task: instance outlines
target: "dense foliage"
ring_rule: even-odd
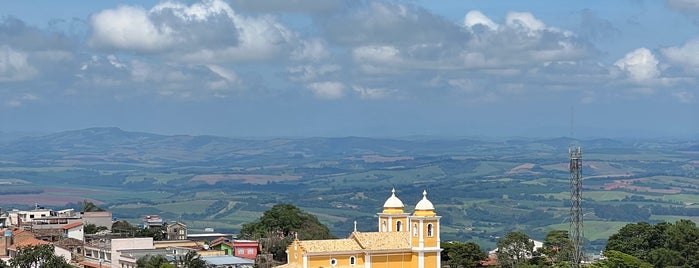
[[[442,242],[440,247],[444,250],[441,253],[441,260],[447,262],[450,267],[455,267],[472,268],[479,267],[481,261],[486,259],[487,255],[483,251],[477,243],[469,242],[449,241],[451,242]]]
[[[176,268],[176,265],[168,262],[163,256],[157,255],[154,256],[148,255],[141,257],[137,260],[137,268]]]
[[[644,222],[629,224],[620,229],[618,233],[612,235],[609,239],[606,247],[605,256],[610,252],[615,251],[633,256],[656,267],[680,266],[693,267],[699,267],[699,229],[693,221],[683,219],[673,223],[660,223],[656,225],[651,225]]]
[[[534,242],[530,239],[528,235],[522,232],[509,232],[506,236],[499,239],[497,243],[497,258],[501,267],[516,267],[520,265],[525,264],[534,256]]]
[[[163,230],[156,228],[139,228],[132,225],[126,221],[122,220],[123,221],[117,221],[112,224],[111,232],[116,233],[126,234],[133,237],[152,237],[156,241],[164,240],[165,236]]]
[[[539,252],[546,256],[550,257],[551,261],[554,265],[559,264],[563,264],[567,263],[571,260],[574,253],[574,249],[572,240],[569,237],[568,231],[562,230],[553,230],[548,232],[544,240],[543,244],[543,248],[540,249]]]
[[[241,238],[248,239],[261,240],[264,248],[268,249],[273,255],[275,260],[285,262],[286,258],[285,250],[295,236],[302,240],[326,239],[330,239],[334,238],[327,227],[321,223],[316,216],[301,210],[295,206],[290,204],[277,204],[270,209],[264,212],[258,221],[250,223],[243,224],[240,234]]]
[[[51,245],[37,245],[35,246],[27,246],[19,248],[17,255],[10,260],[9,267],[16,268],[50,267],[55,268],[68,268],[72,267],[61,257],[54,254],[54,247]],[[1,263],[0,267],[2,267]]]
[[[188,253],[183,256],[178,256],[176,260],[178,267],[183,268],[206,268],[206,261],[203,260],[199,254],[198,254],[194,251],[189,251]]]
[[[95,234],[100,231],[106,230],[109,228],[102,226],[96,226],[96,225],[92,223],[88,223],[84,225],[84,233],[87,234]]]

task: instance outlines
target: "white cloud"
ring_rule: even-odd
[[[506,21],[506,25],[512,28],[522,29],[528,32],[533,32],[542,31],[546,29],[546,25],[541,21],[535,18],[532,13],[524,12],[508,12],[505,19]]]
[[[329,82],[318,82],[307,85],[307,88],[311,90],[314,94],[314,96],[320,99],[325,99],[329,100],[338,99],[344,97],[345,84],[338,82],[327,81]]]
[[[37,69],[30,64],[27,59],[27,55],[25,52],[17,50],[5,45],[6,46],[0,46],[0,82],[5,81],[13,81],[26,80],[32,78],[38,73]]]
[[[319,39],[313,39],[311,40],[302,40],[300,46],[296,50],[291,53],[291,58],[295,60],[299,60],[318,61],[322,59],[327,58],[330,54],[326,48],[323,42]]]
[[[358,93],[361,99],[372,100],[384,99],[390,96],[396,92],[396,90],[385,88],[374,88],[366,87],[355,85],[351,87],[354,92]]]
[[[400,61],[400,52],[396,47],[390,46],[375,46],[371,45],[369,46],[364,46],[358,47],[353,50],[353,56],[354,60],[361,63],[368,62],[390,64],[394,64]]]
[[[288,29],[272,16],[249,17],[237,13],[223,0],[207,0],[187,5],[173,1],[162,2],[147,11],[140,7],[124,6],[99,12],[91,17],[92,31],[89,42],[92,46],[105,49],[155,53],[167,56],[170,60],[201,63],[215,63],[245,60],[264,60],[271,59],[283,52],[290,51],[293,46],[311,46],[310,49],[318,49],[318,45],[311,41],[307,44],[298,40],[297,34]]]
[[[651,51],[645,48],[639,48],[626,54],[625,57],[615,62],[614,65],[626,72],[626,73],[634,82],[645,82],[659,77],[660,73],[658,66],[659,62]]]
[[[489,18],[479,11],[477,10],[473,10],[468,12],[465,16],[464,21],[464,26],[471,29],[477,25],[481,25],[486,27],[490,30],[497,30],[499,26],[498,24],[494,22]]]
[[[165,25],[156,26],[151,20],[145,10],[139,7],[121,6],[115,9],[104,10],[95,14],[89,19],[92,27],[92,35],[88,43],[93,46],[117,49],[141,51],[155,51],[166,49],[176,41],[173,35],[173,31]]]
[[[669,61],[673,63],[681,65],[689,69],[699,69],[699,38],[688,41],[684,45],[677,47],[670,47],[662,49],[661,50],[662,55]]]

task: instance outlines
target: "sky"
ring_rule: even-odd
[[[407,137],[416,136],[457,137],[637,137],[699,137],[699,0],[644,1],[640,0],[598,1],[510,0],[421,0],[389,1],[329,0],[81,1],[2,1],[0,11],[0,132],[34,131],[53,132],[94,127],[119,127],[126,130],[168,134],[217,135],[238,137],[325,136]]]

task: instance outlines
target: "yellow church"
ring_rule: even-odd
[[[427,198],[427,193],[423,190],[423,197],[416,205],[413,214],[405,212],[403,203],[395,194],[394,188],[390,197],[385,201],[382,212],[378,214],[378,232],[360,232],[356,230],[356,221],[354,230],[347,239],[317,240],[308,240],[302,241],[295,239],[286,250],[288,263],[277,267],[290,268],[342,268],[346,267],[365,268],[441,268],[440,251],[440,216],[436,216],[434,205]]]

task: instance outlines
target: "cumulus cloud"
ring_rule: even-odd
[[[319,39],[314,39],[310,40],[302,40],[300,46],[296,50],[291,53],[291,59],[296,60],[318,61],[323,59],[329,57],[330,53],[326,48],[325,44]]]
[[[693,39],[681,46],[671,47],[661,49],[661,54],[669,61],[675,64],[682,66],[687,69],[695,72],[699,70],[699,39]]]
[[[658,66],[659,62],[651,51],[646,48],[639,48],[626,54],[625,57],[615,62],[614,65],[623,71],[635,82],[645,82],[659,77],[660,73]]]
[[[36,68],[30,65],[27,59],[27,54],[21,51],[16,50],[6,45],[4,46],[0,46],[0,82],[7,81],[11,81],[26,80],[31,78],[37,74]]]
[[[148,10],[138,7],[124,6],[99,12],[91,17],[92,32],[89,43],[94,47],[105,49],[165,54],[172,60],[203,63],[212,63],[242,60],[264,60],[274,57],[299,41],[297,35],[271,16],[265,15],[257,17],[245,16],[237,13],[223,0],[208,0],[187,5],[172,1],[162,2]]]
[[[338,14],[319,20],[324,33],[330,41],[343,45],[356,45],[379,44],[402,45],[438,42],[457,42],[467,36],[458,26],[419,7],[397,3],[370,1],[367,5],[361,4],[345,13]]]
[[[473,10],[468,12],[465,16],[464,21],[464,26],[468,29],[472,29],[480,25],[490,30],[498,30],[499,25],[494,22],[489,18],[479,11],[477,10]]]
[[[139,7],[121,6],[116,9],[101,11],[91,17],[90,21],[93,31],[89,43],[93,46],[127,50],[144,51],[157,51],[167,48],[176,41],[174,36],[173,30],[165,25],[155,25],[151,20],[145,10]]]
[[[353,0],[325,0],[321,1],[313,0],[270,0],[260,1],[238,0],[231,0],[233,6],[243,9],[256,12],[286,12],[309,13],[319,14],[338,11],[350,6]]]
[[[326,82],[318,82],[307,85],[307,88],[313,92],[314,96],[320,99],[332,100],[337,99],[344,97],[345,93],[345,86],[342,82],[328,81]]]

